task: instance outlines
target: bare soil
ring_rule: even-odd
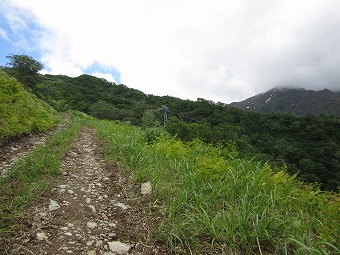
[[[147,213],[149,197],[145,197],[139,194],[139,190],[129,182],[122,173],[122,168],[116,163],[105,163],[102,152],[97,138],[95,129],[85,127],[78,138],[74,141],[69,152],[64,157],[60,171],[63,177],[56,180],[51,191],[47,191],[36,203],[23,214],[16,228],[18,232],[13,236],[7,236],[6,247],[0,248],[4,254],[34,254],[38,255],[53,254],[70,254],[105,255],[115,254],[109,247],[111,242],[118,241],[130,246],[128,254],[170,254],[165,247],[155,241],[157,239],[153,234],[157,228],[158,219],[150,217]],[[57,203],[55,211],[50,208],[53,201]],[[34,139],[33,144],[38,143]]]

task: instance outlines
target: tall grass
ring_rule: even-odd
[[[0,177],[0,233],[11,231],[13,224],[19,213],[34,199],[43,193],[49,186],[52,180],[52,178],[58,174],[58,170],[61,164],[61,158],[67,151],[71,143],[80,130],[80,124],[74,122],[65,129],[56,133],[47,139],[45,145],[38,146],[33,152],[23,159],[20,159],[10,170],[6,175]]]
[[[272,169],[268,164],[239,158],[234,146],[227,148],[209,146],[198,140],[188,143],[184,143],[177,139],[159,138],[150,143],[146,143],[147,133],[139,128],[123,123],[104,121],[98,122],[92,121],[92,125],[96,126],[100,137],[104,143],[107,156],[114,160],[121,160],[128,170],[134,169],[136,181],[140,182],[150,180],[155,187],[155,199],[161,199],[164,203],[162,213],[163,220],[160,229],[160,239],[165,241],[176,252],[210,253],[229,254],[233,253],[252,254],[335,254],[339,252],[338,248],[340,227],[339,194],[322,193],[317,186],[305,185],[286,173],[285,169]]]

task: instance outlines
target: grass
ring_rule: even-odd
[[[33,200],[41,195],[50,185],[52,180],[58,173],[62,157],[68,150],[71,143],[80,130],[80,124],[74,122],[69,124],[68,127],[63,130],[56,133],[47,139],[45,145],[38,146],[35,150],[26,157],[17,161],[15,165],[10,170],[6,175],[0,177],[0,234],[2,233],[11,231],[16,219],[22,210],[28,206]]]
[[[317,186],[305,185],[286,173],[285,169],[272,169],[268,164],[240,158],[233,144],[227,148],[210,146],[198,140],[186,143],[175,138],[171,138],[162,130],[144,130],[126,123],[110,121],[99,121],[78,112],[73,112],[74,120],[73,126],[52,137],[44,147],[40,147],[24,160],[20,161],[5,178],[1,179],[0,194],[2,194],[0,207],[1,221],[1,231],[8,231],[16,216],[22,209],[47,188],[52,177],[57,174],[60,163],[60,159],[79,130],[80,125],[89,125],[96,128],[108,160],[118,161],[123,164],[127,175],[132,175],[136,182],[151,181],[154,189],[153,199],[148,207],[162,219],[157,236],[160,242],[165,242],[174,253],[187,254],[339,254],[340,202],[339,194],[320,191]]]
[[[160,138],[150,142],[150,138],[144,130],[125,123],[102,121],[91,121],[92,125],[97,127],[99,135],[103,142],[107,156],[112,160],[119,160],[133,173],[137,182],[151,181],[155,191],[155,202],[162,201],[163,209],[159,212],[163,220],[159,230],[159,239],[164,240],[175,253],[206,253],[277,254],[335,254],[339,252],[338,246],[340,226],[339,195],[332,193],[322,193],[317,186],[305,185],[286,173],[285,169],[272,169],[268,164],[240,158],[233,145],[228,148],[213,147],[198,140],[188,143],[184,143],[178,139]]]

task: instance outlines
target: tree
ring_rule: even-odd
[[[5,57],[9,59],[9,62],[6,64],[10,66],[9,67],[5,67],[5,71],[10,75],[14,77],[26,87],[32,87],[36,85],[39,79],[39,75],[38,72],[43,69],[43,65],[39,62],[35,60],[31,57],[23,54],[19,55],[11,54]]]
[[[120,119],[119,113],[119,109],[114,106],[111,104],[105,101],[99,100],[91,106],[90,105],[89,111],[90,115],[100,119],[115,120]]]
[[[156,119],[156,111],[154,110],[148,109],[150,110],[145,110],[145,111],[142,118],[142,125],[144,128],[153,127],[160,127],[161,125],[160,121]]]

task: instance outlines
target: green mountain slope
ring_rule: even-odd
[[[265,161],[270,161],[272,165],[286,165],[289,173],[294,174],[298,173],[300,178],[309,182],[320,182],[323,189],[336,190],[340,183],[340,118],[333,115],[309,115],[302,117],[289,113],[261,113],[243,110],[221,103],[216,103],[200,98],[195,101],[185,100],[168,96],[147,95],[140,91],[131,89],[124,85],[117,85],[89,75],[84,75],[74,78],[64,76],[44,75],[41,83],[33,89],[35,94],[59,110],[75,109],[102,119],[127,121],[135,125],[142,125],[144,112],[148,111],[154,114],[155,119],[154,123],[163,123],[164,111],[156,111],[164,105],[168,107],[167,115],[168,119],[166,130],[185,141],[190,141],[198,137],[207,143],[225,145],[234,144],[243,156]]]
[[[57,122],[56,112],[54,109],[43,101],[39,99],[34,95],[24,90],[23,86],[15,79],[8,76],[4,72],[0,71],[0,141],[0,145],[8,139],[19,135],[37,131],[42,131],[51,128]]]

